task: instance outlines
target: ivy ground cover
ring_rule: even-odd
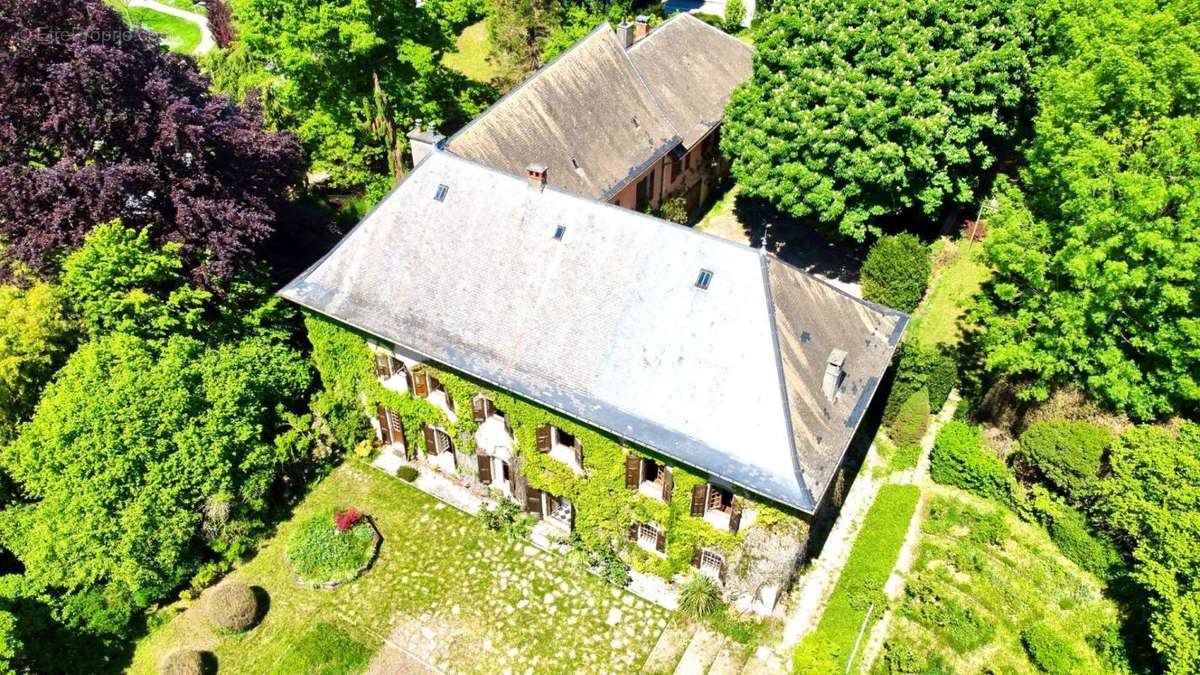
[[[261,624],[242,636],[221,635],[207,625],[201,606],[180,609],[180,613],[140,641],[130,671],[151,674],[163,656],[180,647],[213,651],[223,673],[357,673],[373,666],[386,671],[420,672],[422,661],[442,670],[454,672],[637,672],[668,622],[669,613],[568,565],[562,558],[488,531],[478,519],[445,505],[404,482],[352,461],[325,478],[254,558],[231,575],[249,585],[261,587],[269,598],[269,608]],[[383,539],[379,555],[371,569],[357,579],[330,591],[298,586],[285,560],[285,547],[296,527],[314,515],[352,505],[370,514]]]

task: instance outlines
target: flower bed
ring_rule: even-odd
[[[301,584],[322,588],[332,588],[352,580],[369,568],[379,548],[380,536],[370,520],[352,507],[344,510],[331,509],[323,511],[299,524],[289,541],[286,554],[287,561]]]

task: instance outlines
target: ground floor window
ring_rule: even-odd
[[[719,581],[723,581],[725,563],[723,555],[716,551],[706,548],[696,548],[693,559],[693,566],[702,574]]]
[[[663,529],[656,524],[650,523],[636,523],[631,526],[630,533],[630,539],[635,542],[638,546],[648,551],[660,553],[665,553],[665,533]]]
[[[573,505],[567,498],[546,494],[548,517],[568,527],[572,527],[573,517]]]

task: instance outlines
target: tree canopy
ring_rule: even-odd
[[[125,28],[119,15],[100,0],[0,0],[0,137],[0,235],[8,244],[4,254],[46,276],[54,271],[60,253],[78,246],[92,226],[118,218],[136,230],[146,230],[154,243],[177,242],[198,279],[223,280],[239,270],[274,229],[277,211],[299,179],[304,158],[298,141],[289,134],[264,132],[256,105],[234,106],[226,96],[210,94],[191,60],[162,51],[153,33]]]
[[[791,216],[831,228],[859,240],[879,231],[875,221],[884,216],[916,213],[932,219],[946,204],[972,201],[983,173],[1017,136],[1022,112],[1029,106],[1028,83],[1035,30],[1030,3],[1004,0],[883,0],[784,0],[759,19],[753,74],[732,96],[722,134],[722,148],[733,160],[733,172],[745,195],[764,198]]]
[[[0,285],[0,446],[10,438],[19,422],[23,421],[33,410],[42,388],[65,359],[73,343],[73,331],[60,298],[53,288],[43,282],[24,289],[16,286]],[[0,487],[0,502],[3,495]]]

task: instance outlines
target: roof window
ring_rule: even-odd
[[[443,203],[448,192],[448,186],[443,184],[439,184],[436,190],[435,195],[435,200]]]
[[[709,286],[713,277],[713,272],[706,269],[701,269],[695,283],[696,287],[704,290],[708,289]]]
[[[554,235],[554,239],[560,241],[565,237],[566,227],[561,225],[556,228]]]

